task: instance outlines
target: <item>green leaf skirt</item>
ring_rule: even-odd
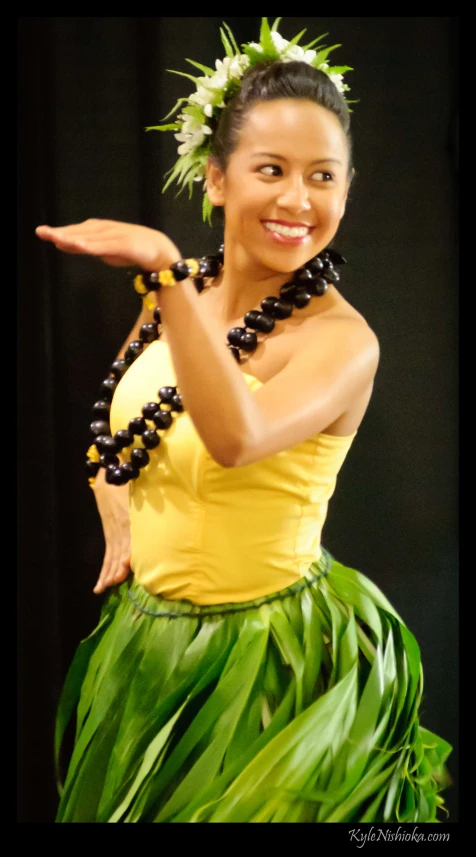
[[[253,601],[205,606],[150,595],[132,579],[109,591],[96,629],[79,646],[67,676],[58,708],[55,741],[60,801],[56,822],[436,822],[445,810],[441,790],[450,782],[445,765],[452,746],[418,724],[423,678],[418,643],[379,589],[360,572],[344,566],[325,551],[300,581],[281,591]],[[60,781],[60,751],[66,727],[75,716],[75,742],[64,785]]]

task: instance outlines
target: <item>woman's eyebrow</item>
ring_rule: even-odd
[[[288,160],[285,157],[278,154],[267,152],[257,152],[253,153],[252,157],[270,157],[279,160],[284,161]],[[331,163],[341,164],[342,162],[335,158],[330,157],[328,158],[323,158],[317,159],[312,161],[311,164]]]

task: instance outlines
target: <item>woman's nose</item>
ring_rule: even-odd
[[[278,203],[279,207],[293,211],[298,211],[309,210],[311,206],[309,199],[308,189],[305,184],[301,179],[296,179],[289,182],[282,190],[279,196]]]

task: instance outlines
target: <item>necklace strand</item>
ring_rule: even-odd
[[[100,386],[101,398],[93,406],[93,421],[89,427],[94,439],[87,452],[86,467],[91,487],[100,468],[105,468],[107,483],[119,486],[139,477],[141,471],[150,461],[149,451],[154,449],[162,442],[158,431],[166,431],[172,425],[173,415],[185,411],[178,386],[163,386],[158,391],[158,400],[144,404],[141,415],[130,420],[127,429],[120,429],[112,436],[109,423],[111,403],[117,385],[130,366],[142,353],[145,346],[160,338],[162,325],[159,306],[154,311],[154,322],[141,325],[139,339],[129,342],[123,358],[115,360],[111,366],[109,375]],[[340,278],[334,266],[344,264],[346,260],[338,252],[327,247],[296,271],[291,280],[280,288],[279,297],[269,296],[261,301],[260,310],[251,310],[244,315],[244,327],[234,327],[228,332],[226,345],[239,363],[243,352],[247,355],[256,350],[259,344],[257,333],[270,334],[275,327],[276,322],[290,317],[294,308],[305,308],[314,296],[320,297],[326,293],[329,283],[337,283]],[[175,264],[188,266],[188,272],[193,272],[195,285],[199,293],[203,290],[203,277],[217,277],[223,266],[224,250],[222,245],[216,254]],[[143,273],[139,279],[142,293],[157,289],[159,274],[155,273]],[[133,445],[135,436],[141,437],[143,446],[133,446],[129,461],[121,464],[117,453]]]

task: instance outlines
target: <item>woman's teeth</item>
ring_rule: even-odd
[[[294,238],[295,237],[303,237],[307,235],[309,231],[309,227],[304,226],[302,227],[289,227],[279,223],[265,221],[264,224],[267,229],[273,232],[276,232],[285,236]]]

